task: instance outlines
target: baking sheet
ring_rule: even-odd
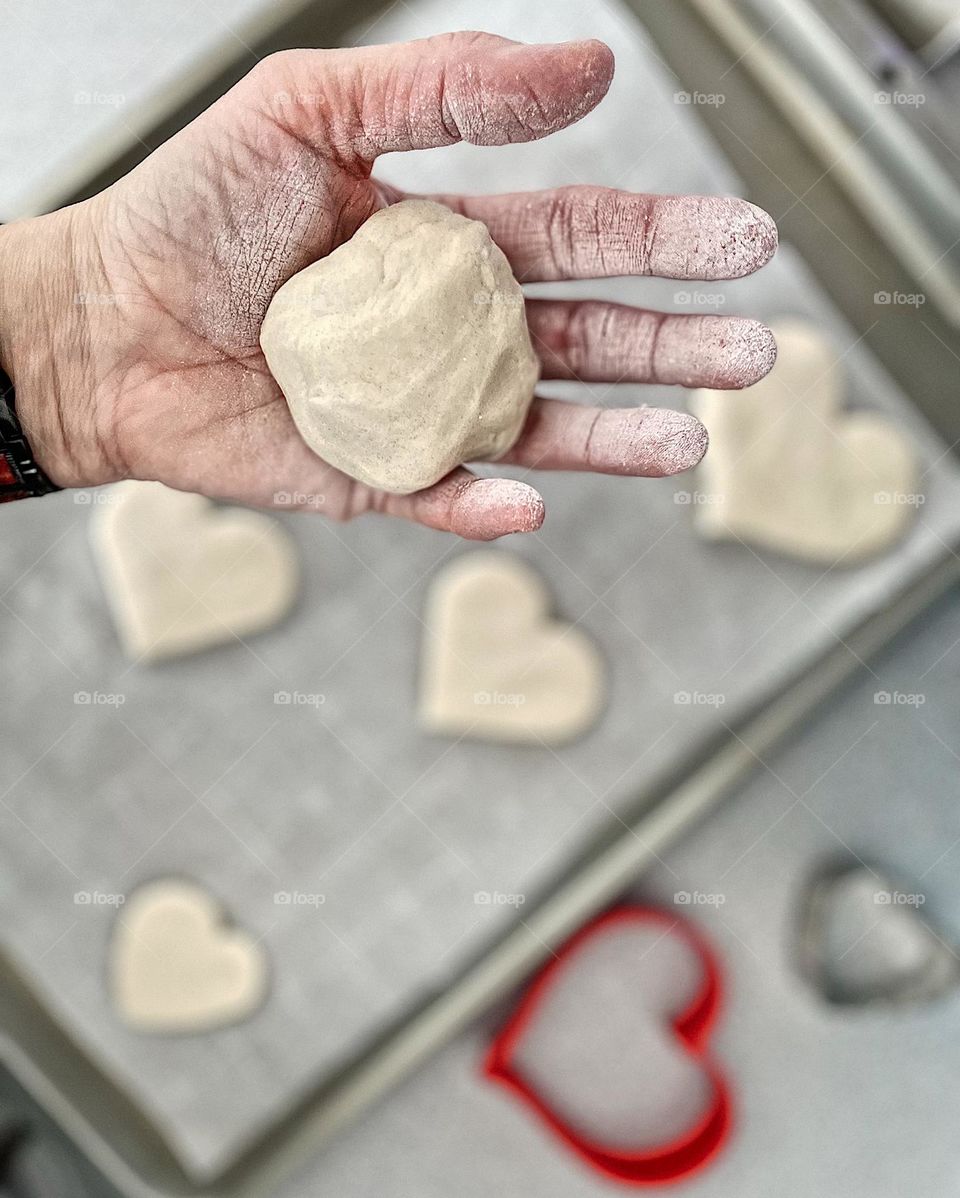
[[[873,662],[859,684],[830,704],[790,749],[771,757],[752,783],[670,851],[630,897],[675,911],[678,891],[723,896],[722,905],[687,905],[681,913],[704,932],[720,958],[727,997],[710,1048],[732,1086],[736,1109],[734,1135],[715,1163],[683,1185],[683,1195],[706,1198],[777,1193],[792,1198],[839,1191],[850,1198],[898,1198],[907,1193],[936,1195],[954,1192],[959,1167],[952,1095],[960,1059],[960,990],[936,1002],[896,1008],[839,1008],[823,1001],[801,981],[794,955],[799,905],[812,873],[826,863],[863,858],[906,892],[924,895],[923,912],[948,944],[960,944],[960,814],[955,733],[960,717],[960,597],[955,595],[894,651]],[[481,1079],[477,1067],[509,1004],[504,1004],[346,1132],[313,1166],[280,1190],[279,1198],[315,1193],[361,1198],[380,1189],[387,1177],[397,1198],[484,1198],[493,1191],[536,1198],[598,1198],[611,1192],[611,1185],[586,1169],[504,1090]],[[636,1009],[635,986],[623,973],[611,970],[595,982],[604,999],[603,1024],[622,1030]],[[924,696],[920,705],[874,703],[877,690]],[[576,1018],[567,1021],[567,1036],[576,1035]],[[616,1099],[607,1086],[604,1098],[616,1110]]]
[[[696,289],[672,282],[616,280],[565,289],[670,308],[679,293],[714,296],[714,310],[814,318],[845,352],[852,403],[884,408],[912,432],[923,460],[925,503],[910,539],[887,559],[855,570],[810,568],[734,546],[703,546],[690,529],[690,511],[674,494],[696,487],[689,477],[665,483],[567,476],[539,478],[550,512],[542,534],[501,546],[537,564],[557,596],[559,611],[594,636],[609,663],[610,702],[602,722],[584,741],[563,750],[504,748],[420,736],[414,716],[423,595],[432,574],[454,554],[471,551],[452,539],[371,518],[343,528],[306,515],[284,519],[300,545],[306,582],[300,607],[286,625],[257,639],[166,666],[130,668],[119,653],[89,550],[86,526],[93,506],[70,494],[6,510],[0,581],[3,654],[19,689],[1,698],[9,787],[0,806],[0,900],[8,944],[61,1017],[122,1081],[198,1177],[224,1167],[253,1134],[454,972],[515,917],[513,906],[476,903],[477,892],[532,895],[646,779],[792,669],[940,554],[960,531],[960,483],[951,459],[847,330],[787,246],[774,264],[754,279]],[[461,146],[382,163],[382,176],[417,189],[491,187],[490,163],[498,163],[497,190],[589,181],[646,190],[738,191],[631,20],[614,6],[554,4],[546,16],[464,1],[396,8],[364,35],[371,42],[477,25],[534,41],[600,35],[617,50],[619,70],[611,95],[593,118],[545,143],[493,151]],[[263,942],[274,971],[266,1008],[245,1025],[210,1035],[167,1040],[136,1036],[120,1027],[107,1002],[104,963],[118,895],[167,872],[199,879]],[[553,386],[543,390],[606,402],[676,402],[669,389]],[[276,705],[279,691],[323,696],[316,706]],[[676,703],[680,692],[723,696],[722,707]],[[76,703],[76,693],[124,696],[121,706]]]

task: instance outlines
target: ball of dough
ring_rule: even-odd
[[[371,487],[407,494],[431,485],[464,461],[498,457],[509,449],[521,431],[539,372],[527,329],[522,290],[485,226],[429,201],[411,200],[378,211],[343,245],[291,278],[275,295],[263,323],[260,342],[268,365],[284,394],[302,437],[323,460]]]

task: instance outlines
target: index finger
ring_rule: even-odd
[[[534,192],[484,196],[436,195],[428,197],[488,226],[492,237],[505,253],[519,282],[539,282],[645,274],[683,280],[729,280],[749,275],[770,261],[778,246],[776,223],[763,209],[736,197],[643,194],[585,184]]]

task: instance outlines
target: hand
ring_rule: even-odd
[[[613,74],[612,52],[598,41],[531,47],[486,34],[457,32],[407,44],[348,50],[294,50],[267,57],[218,102],[116,184],[84,204],[0,230],[0,358],[16,382],[18,410],[41,466],[62,486],[94,485],[130,476],[253,505],[270,506],[277,493],[294,493],[336,519],[378,510],[479,540],[540,527],[544,505],[533,487],[508,480],[478,480],[464,468],[411,497],[376,493],[332,469],[303,443],[258,347],[260,325],[274,292],[292,275],[347,240],[375,210],[403,196],[370,174],[378,155],[466,141],[493,146],[541,138],[583,118],[604,96]],[[646,274],[697,280],[736,278],[763,266],[776,249],[776,226],[761,210],[737,199],[651,196],[580,186],[520,195],[431,197],[487,224],[521,282]],[[775,351],[771,333],[755,321],[714,316],[667,315],[604,302],[528,300],[529,327],[547,378],[739,387],[755,382],[772,367]],[[604,410],[538,398],[518,443],[503,460],[524,467],[660,476],[694,466],[706,448],[706,430],[691,416],[659,409]]]

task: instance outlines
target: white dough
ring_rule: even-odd
[[[104,501],[93,516],[91,533],[104,585],[126,654],[133,659],[157,659],[197,651],[263,630],[279,621],[291,607],[298,591],[299,567],[294,544],[280,524],[266,515],[237,508],[221,508],[200,496],[177,491],[154,482],[126,481],[100,494]]]
[[[776,366],[765,379],[741,392],[703,390],[691,396],[691,406],[710,434],[710,449],[696,473],[697,487],[694,517],[697,528],[705,537],[739,540],[819,563],[852,563],[886,550],[904,534],[916,514],[917,464],[908,439],[880,415],[866,410],[843,411],[844,377],[836,352],[815,327],[797,321],[773,327],[779,347]]]
[[[439,574],[430,590],[425,619],[420,704],[420,722],[430,732],[507,742],[560,744],[585,732],[596,721],[604,700],[604,667],[596,645],[577,627],[551,618],[549,596],[539,574],[519,559],[497,551],[478,551],[461,556]]]
[[[504,256],[483,225],[429,201],[411,200],[378,211],[343,245],[291,278],[275,295],[262,325],[261,345],[269,367],[284,394],[302,437],[321,458],[354,478],[384,491],[408,493],[430,486],[464,461],[495,458],[510,449],[521,431],[539,372],[527,329],[523,295]]]
[[[183,879],[160,879],[141,888],[119,909],[111,950],[111,979],[113,999],[119,1016],[132,1027],[150,1032],[196,1032],[222,1026],[247,1017],[261,1005],[266,990],[268,969],[261,948],[244,932],[225,926],[218,903],[200,887]]]

